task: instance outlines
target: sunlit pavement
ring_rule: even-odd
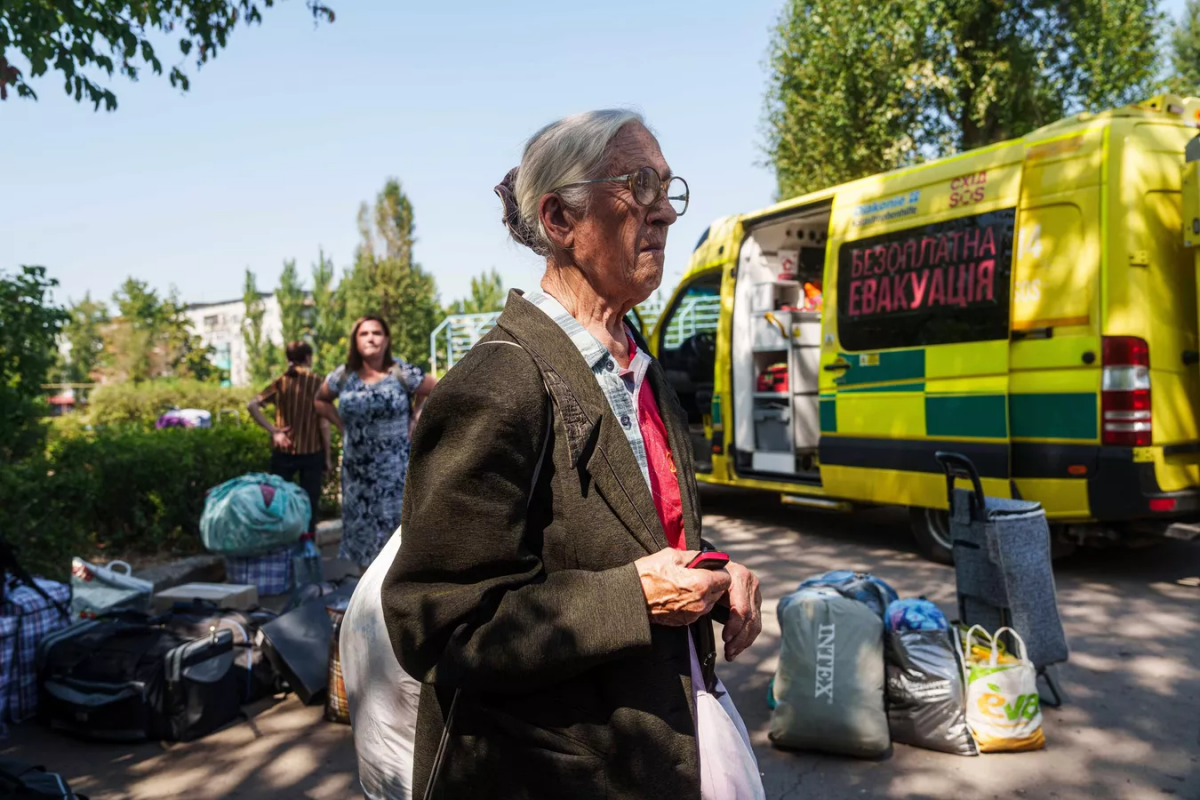
[[[774,612],[776,602],[806,576],[838,567],[870,571],[890,582],[903,596],[926,595],[951,613],[954,603],[953,570],[924,561],[914,552],[904,515],[881,510],[840,517],[781,507],[772,496],[706,491],[704,498],[706,536],[758,572],[764,588],[764,631],[757,643],[734,663],[721,665],[720,672],[751,730],[769,798],[817,798],[833,800],[862,797],[1008,800],[1012,798],[1200,798],[1200,546],[1173,542],[1145,550],[1089,552],[1058,563],[1059,599],[1074,655],[1059,674],[1071,701],[1060,710],[1045,710],[1046,751],[963,758],[897,745],[889,756],[873,761],[774,750],[768,742],[765,691],[776,664],[779,631]],[[348,727],[323,722],[320,707],[304,707],[293,697],[252,706],[249,719],[192,744],[101,745],[66,739],[30,725],[13,727],[3,751],[60,770],[77,790],[96,798],[346,797],[356,793],[355,760]]]

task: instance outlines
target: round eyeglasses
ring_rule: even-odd
[[[651,167],[647,166],[625,175],[576,182],[559,187],[560,189],[572,186],[607,182],[624,183],[638,204],[647,207],[655,205],[665,194],[669,203],[678,216],[682,216],[687,210],[690,199],[690,191],[686,180],[678,176],[670,177],[665,183],[658,173]]]

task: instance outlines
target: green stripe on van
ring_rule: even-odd
[[[861,366],[861,356],[869,354],[849,353],[840,353],[839,357],[851,365],[836,382],[839,387],[889,382],[923,380],[925,376],[925,349],[887,351],[869,355],[878,356],[878,364],[873,366]]]
[[[837,433],[836,399],[819,399],[819,421],[821,433]]]
[[[888,384],[876,386],[851,387],[841,390],[845,394],[859,393],[886,392],[925,392],[925,382],[916,382],[914,383],[908,383]]]
[[[1095,440],[1098,436],[1098,400],[1095,393],[1046,393],[1042,394],[1011,394],[1009,400],[1012,425],[1012,436],[1018,438],[1037,438]]]
[[[926,433],[931,436],[989,438],[1002,439],[1008,436],[1005,395],[976,395],[954,396],[927,395],[925,401]]]

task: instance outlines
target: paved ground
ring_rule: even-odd
[[[1046,751],[963,759],[899,745],[886,757],[875,762],[774,750],[767,741],[766,686],[774,670],[778,639],[774,610],[777,600],[810,574],[836,568],[868,569],[892,583],[903,595],[927,595],[949,611],[953,601],[953,571],[921,560],[913,551],[904,516],[886,510],[834,517],[780,507],[772,497],[734,493],[705,494],[706,534],[760,573],[764,589],[765,631],[753,648],[721,672],[751,729],[769,798],[838,800],[869,797],[951,800],[1034,798],[1121,800],[1174,797],[1200,800],[1200,546],[1173,542],[1145,550],[1084,553],[1058,565],[1059,600],[1075,655],[1060,674],[1072,701],[1062,709],[1045,711]],[[29,726],[14,729],[4,753],[54,765],[93,799],[261,797],[329,798],[353,796],[356,787],[354,755],[348,728],[322,722],[320,708],[305,708],[294,697],[253,707],[250,720],[191,744],[115,746],[75,742]]]

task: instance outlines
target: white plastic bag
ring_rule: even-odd
[[[368,800],[411,800],[416,719],[421,690],[421,683],[406,673],[396,659],[384,618],[381,595],[382,585],[401,545],[401,532],[399,527],[357,583],[341,624],[339,636],[341,667],[358,761],[360,785]]]
[[[701,777],[701,800],[766,800],[756,758],[744,723],[727,690],[718,678],[713,693],[707,692],[690,631],[687,642],[693,654],[691,661],[691,674],[696,707],[696,721]]]
[[[1008,627],[1002,628],[989,637],[981,626],[976,625],[967,632],[963,648],[963,660],[967,686],[966,719],[981,752],[996,752],[1038,750],[1045,746],[1035,666],[1028,659],[1024,642],[1017,632]],[[1017,656],[1001,652],[999,638],[1005,632],[1010,633],[1017,646]],[[975,646],[973,638],[976,631],[982,632],[988,646]]]
[[[144,612],[149,612],[153,584],[149,581],[133,577],[130,565],[123,561],[112,561],[106,566],[98,566],[75,556],[72,561],[72,595],[70,610],[72,620],[91,619],[117,609],[128,609]]]

